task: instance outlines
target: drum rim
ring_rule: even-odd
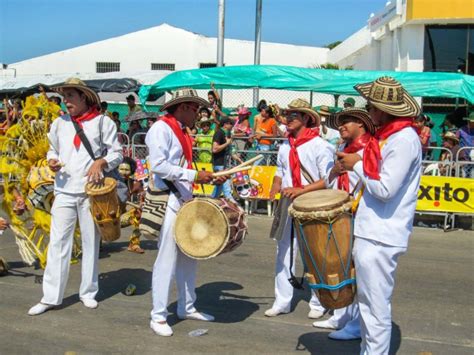
[[[105,177],[104,181],[104,185],[102,188],[98,189],[94,189],[91,187],[94,185],[90,182],[86,183],[85,190],[86,194],[90,196],[94,196],[103,195],[111,192],[115,189],[117,185],[117,181],[113,178],[109,177]]]
[[[216,207],[217,211],[223,216],[227,225],[227,230],[226,235],[222,244],[218,250],[207,256],[198,256],[192,255],[188,252],[183,249],[179,243],[177,238],[176,231],[177,221],[181,208],[177,213],[173,230],[173,236],[177,246],[184,254],[193,259],[200,260],[206,260],[214,257],[220,254],[225,247],[226,247],[230,237],[230,222],[227,216],[220,207],[215,201],[220,199],[196,197],[186,202],[180,207],[183,207],[188,204],[199,202],[205,202],[210,204]]]
[[[343,206],[350,201],[350,196],[347,192],[346,194],[347,194],[345,199],[336,203],[336,202],[324,206],[316,207],[309,207],[295,206],[295,203],[298,198],[298,197],[293,201],[292,206],[291,204],[293,210],[300,212],[311,212],[326,211],[330,211]],[[329,191],[334,191],[342,196],[341,192],[345,192],[344,191],[338,190],[331,190]],[[326,190],[322,190],[318,191],[313,191],[315,192],[319,192],[324,191]]]

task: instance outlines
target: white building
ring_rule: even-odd
[[[129,73],[156,70],[179,70],[215,66],[217,49],[217,38],[211,38],[168,25],[164,24],[152,28],[50,54],[11,64],[3,71],[3,75],[15,75],[19,77],[33,75],[58,75],[79,73],[81,74],[111,72]],[[262,42],[261,47],[261,64],[275,64],[307,67],[317,64],[322,64],[326,62],[328,49],[323,48],[274,43]],[[236,65],[253,64],[254,52],[254,41],[226,39],[224,47],[224,65]]]

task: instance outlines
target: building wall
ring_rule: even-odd
[[[191,69],[199,67],[199,63],[216,63],[217,39],[207,37],[168,25],[164,24],[153,28],[98,42],[46,55],[9,65],[9,68],[15,68],[17,77],[28,75],[76,73],[96,73],[96,62],[120,62],[120,72],[128,72],[151,71],[151,63],[174,63],[176,70]],[[328,49],[324,48],[271,43],[262,42],[261,53],[261,64],[290,65],[306,67],[316,64],[326,63]],[[236,65],[253,64],[254,50],[254,45],[252,41],[226,39],[224,50],[224,59],[225,65]]]
[[[466,20],[472,21],[474,17],[474,0],[407,0],[406,11],[406,21],[425,21],[439,23],[460,23],[458,22],[466,23]]]

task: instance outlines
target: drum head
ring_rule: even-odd
[[[313,211],[330,210],[339,206],[340,206],[349,201],[349,195],[346,191],[338,190],[327,189],[325,190],[313,191],[302,195],[296,198],[293,203],[293,208],[297,211],[309,212]]]
[[[115,179],[110,177],[105,177],[105,178],[102,184],[98,185],[94,184],[90,182],[86,184],[85,190],[88,195],[91,196],[102,195],[111,192],[115,188],[116,188],[117,183]]]
[[[177,244],[183,253],[195,259],[206,259],[218,255],[226,245],[229,235],[229,222],[227,217],[223,211],[216,203],[209,199],[201,199],[197,198],[183,205],[178,212],[175,224],[175,239]]]

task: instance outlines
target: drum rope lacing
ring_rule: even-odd
[[[335,285],[329,285],[323,282],[324,278],[323,278],[314,258],[311,253],[308,243],[305,237],[304,238],[303,224],[299,223],[299,235],[304,243],[306,248],[307,253],[310,258],[314,268],[321,283],[308,283],[311,289],[325,289],[331,291],[335,291],[345,286],[353,284],[356,282],[356,278],[350,278],[349,274],[352,258],[353,237],[350,238],[350,245],[347,265],[344,265],[336,238],[333,238],[342,268],[344,272],[344,276],[346,279]],[[329,242],[334,234],[332,227],[333,223],[337,221],[343,214],[341,214],[334,219],[326,220],[319,220],[323,223],[329,224],[329,228],[327,236],[326,246],[326,250],[325,254],[327,255]],[[304,250],[299,242],[299,246],[302,253],[302,258],[305,270],[308,270],[304,256],[305,255]],[[354,221],[351,217],[351,237],[353,234]],[[326,266],[324,262],[322,273],[324,274]],[[346,213],[350,215],[352,218],[352,214]]]

